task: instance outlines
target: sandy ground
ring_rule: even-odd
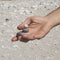
[[[17,0],[19,1],[0,1],[0,60],[60,60],[60,25],[53,28],[43,39],[37,40],[37,39],[33,41],[29,41],[25,43],[25,42],[18,41],[16,42],[12,42],[11,39],[16,33],[18,31],[16,27],[28,17],[31,16],[35,15],[40,16],[45,16],[52,11],[58,8],[59,6],[60,1],[58,0],[41,0],[43,1],[39,0],[29,0],[31,1],[27,0],[19,0],[21,1]]]

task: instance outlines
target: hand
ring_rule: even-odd
[[[50,31],[52,27],[57,25],[60,24],[60,8],[58,8],[58,9],[54,11],[48,15],[44,17],[34,16],[28,18],[16,28],[20,29],[18,30],[22,30],[23,29],[25,24],[28,24],[29,28],[28,27],[29,31],[29,32],[25,34],[21,34],[21,36],[16,37],[16,36],[12,38],[12,41],[23,40],[23,38],[26,42],[26,40],[30,40],[35,39],[42,38]]]
[[[22,23],[17,27],[20,31],[21,30],[23,29],[25,24],[28,24],[29,28],[28,27],[29,31],[29,32],[25,34],[20,35],[22,36],[16,37],[16,36],[12,38],[12,41],[15,41],[25,39],[31,40],[35,39],[42,38],[48,33],[53,26],[52,21],[44,17],[36,16],[31,16],[33,17],[29,17]]]

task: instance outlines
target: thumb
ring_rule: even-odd
[[[19,30],[23,29],[25,24],[28,24],[28,26],[31,22],[31,18],[27,18],[26,20],[19,25],[18,24],[17,29],[19,29]]]

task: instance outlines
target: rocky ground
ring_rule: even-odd
[[[28,17],[31,16],[35,15],[33,16],[45,16],[51,12],[52,11],[58,8],[59,6],[60,1],[58,0],[18,0],[14,1],[16,0],[9,1],[5,0],[7,1],[3,0],[5,1],[0,1],[0,60],[60,60],[60,25],[53,28],[43,39],[37,40],[38,39],[31,41],[29,41],[25,43],[25,42],[18,41],[16,42],[12,42],[11,39],[16,33],[18,31],[16,27]]]

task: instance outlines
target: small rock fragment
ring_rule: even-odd
[[[7,23],[9,20],[8,18],[5,19]]]

